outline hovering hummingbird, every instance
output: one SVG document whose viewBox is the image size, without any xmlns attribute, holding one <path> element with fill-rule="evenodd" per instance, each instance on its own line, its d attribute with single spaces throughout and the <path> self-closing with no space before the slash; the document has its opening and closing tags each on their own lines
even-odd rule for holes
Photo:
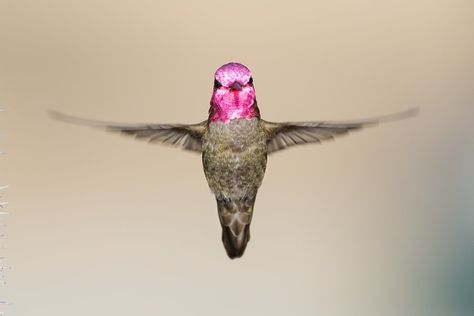
<svg viewBox="0 0 474 316">
<path fill-rule="evenodd" d="M 78 124 L 104 128 L 108 130 L 130 135 L 146 140 L 151 143 L 162 143 L 181 147 L 186 150 L 193 151 L 202 154 L 203 169 L 210 188 L 216 199 L 219 218 L 222 228 L 222 240 L 228 256 L 232 259 L 242 257 L 250 237 L 250 227 L 256 195 L 264 177 L 268 155 L 295 145 L 322 142 L 351 131 L 374 125 L 383 121 L 391 121 L 414 115 L 416 109 L 376 118 L 344 122 L 315 121 L 303 122 L 270 122 L 262 119 L 257 104 L 256 95 L 251 71 L 243 64 L 231 62 L 218 68 L 214 76 L 214 85 L 211 99 L 208 119 L 196 124 L 122 124 L 82 119 L 56 112 L 51 113 L 56 119 Z"/>
</svg>

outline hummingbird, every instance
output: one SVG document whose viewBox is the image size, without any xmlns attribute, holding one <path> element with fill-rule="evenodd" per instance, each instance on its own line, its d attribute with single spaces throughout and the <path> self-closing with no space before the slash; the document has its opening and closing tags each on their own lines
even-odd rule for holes
<svg viewBox="0 0 474 316">
<path fill-rule="evenodd" d="M 368 119 L 349 121 L 313 121 L 291 122 L 272 122 L 263 120 L 258 107 L 252 73 L 247 67 L 240 63 L 230 62 L 219 67 L 214 74 L 214 82 L 207 120 L 194 124 L 157 124 L 153 123 L 135 124 L 123 124 L 84 119 L 56 112 L 50 112 L 54 118 L 71 123 L 102 128 L 110 131 L 133 136 L 137 139 L 146 140 L 150 143 L 161 143 L 180 147 L 185 150 L 201 154 L 204 173 L 210 188 L 216 199 L 219 219 L 222 229 L 222 241 L 229 259 L 239 258 L 243 255 L 250 237 L 250 228 L 257 192 L 262 183 L 266 168 L 268 155 L 298 145 L 316 143 L 320 143 L 346 133 L 383 122 L 396 120 L 414 115 L 416 108 L 394 114 Z"/>
</svg>

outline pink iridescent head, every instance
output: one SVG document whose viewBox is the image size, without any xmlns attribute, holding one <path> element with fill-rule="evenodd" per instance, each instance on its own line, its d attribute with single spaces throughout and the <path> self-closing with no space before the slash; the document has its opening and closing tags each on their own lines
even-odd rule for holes
<svg viewBox="0 0 474 316">
<path fill-rule="evenodd" d="M 219 121 L 227 123 L 234 119 L 244 118 L 249 119 L 260 116 L 256 101 L 251 71 L 244 65 L 237 63 L 229 63 L 220 67 L 215 73 L 214 87 L 211 102 L 211 106 L 209 112 L 209 120 L 213 122 Z"/>
</svg>

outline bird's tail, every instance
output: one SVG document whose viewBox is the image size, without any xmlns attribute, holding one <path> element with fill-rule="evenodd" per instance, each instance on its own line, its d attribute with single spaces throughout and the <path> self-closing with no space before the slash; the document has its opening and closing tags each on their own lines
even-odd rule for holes
<svg viewBox="0 0 474 316">
<path fill-rule="evenodd" d="M 217 199 L 219 217 L 222 228 L 222 240 L 228 256 L 232 259 L 237 258 L 242 256 L 246 248 L 246 246 L 250 238 L 250 225 L 252 217 L 255 197 L 247 198 L 235 200 L 221 200 Z"/>
</svg>

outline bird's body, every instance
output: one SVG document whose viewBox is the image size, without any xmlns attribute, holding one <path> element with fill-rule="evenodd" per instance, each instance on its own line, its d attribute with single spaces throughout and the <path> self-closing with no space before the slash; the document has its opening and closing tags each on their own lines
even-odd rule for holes
<svg viewBox="0 0 474 316">
<path fill-rule="evenodd" d="M 296 145 L 310 143 L 319 143 L 324 140 L 331 139 L 339 135 L 384 121 L 394 120 L 413 115 L 416 110 L 411 110 L 393 115 L 373 119 L 343 122 L 312 121 L 306 122 L 290 122 L 274 123 L 261 119 L 256 99 L 252 76 L 250 70 L 242 64 L 229 63 L 220 67 L 216 72 L 208 119 L 196 124 L 120 124 L 80 119 L 54 112 L 55 117 L 64 121 L 98 127 L 102 127 L 147 140 L 151 143 L 157 142 L 180 146 L 187 150 L 201 153 L 204 172 L 210 188 L 216 198 L 219 217 L 222 228 L 222 239 L 229 258 L 236 258 L 243 255 L 250 236 L 250 227 L 256 195 L 264 177 L 268 155 L 280 150 Z"/>
<path fill-rule="evenodd" d="M 210 123 L 209 127 L 203 137 L 203 149 L 202 158 L 204 170 L 209 186 L 218 199 L 233 199 L 245 197 L 255 196 L 262 182 L 267 162 L 266 141 L 265 133 L 261 127 L 258 119 L 254 118 L 249 120 L 245 119 L 238 119 L 234 120 L 228 124 L 216 123 Z"/>
</svg>

